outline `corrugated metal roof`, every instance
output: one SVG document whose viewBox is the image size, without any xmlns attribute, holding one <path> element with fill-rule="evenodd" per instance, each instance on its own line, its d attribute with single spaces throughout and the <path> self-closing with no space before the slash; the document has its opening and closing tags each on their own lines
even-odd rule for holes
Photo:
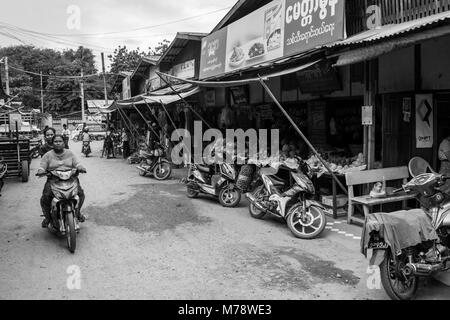
<svg viewBox="0 0 450 320">
<path fill-rule="evenodd" d="M 108 113 L 108 107 L 112 105 L 114 101 L 113 100 L 109 100 L 109 104 L 107 105 L 105 105 L 105 100 L 86 100 L 87 104 L 89 113 L 91 114 Z"/>
<path fill-rule="evenodd" d="M 397 36 L 422 29 L 430 26 L 444 22 L 448 22 L 450 19 L 450 11 L 449 11 L 410 21 L 399 24 L 395 24 L 385 25 L 378 28 L 366 31 L 353 36 L 345 40 L 339 41 L 326 46 L 330 48 L 340 46 L 346 46 L 360 44 L 377 41 Z"/>
<path fill-rule="evenodd" d="M 175 38 L 172 42 L 169 47 L 160 59 L 159 62 L 160 63 L 166 62 L 167 63 L 173 62 L 176 57 L 186 46 L 190 41 L 202 41 L 200 40 L 208 34 L 202 33 L 180 32 L 178 32 Z"/>
</svg>

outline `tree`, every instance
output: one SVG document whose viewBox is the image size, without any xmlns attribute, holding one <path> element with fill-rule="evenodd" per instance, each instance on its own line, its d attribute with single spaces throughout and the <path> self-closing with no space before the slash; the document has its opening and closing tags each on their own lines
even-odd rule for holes
<svg viewBox="0 0 450 320">
<path fill-rule="evenodd" d="M 170 44 L 169 40 L 164 39 L 161 43 L 160 41 L 157 46 L 153 50 L 150 46 L 147 51 L 141 51 L 139 47 L 133 50 L 128 50 L 127 46 L 120 46 L 114 50 L 114 54 L 108 56 L 111 62 L 110 73 L 129 72 L 133 72 L 137 66 L 141 58 L 146 56 L 157 55 L 162 56 L 168 48 Z"/>
<path fill-rule="evenodd" d="M 108 57 L 111 62 L 111 66 L 110 71 L 111 73 L 128 72 L 132 72 L 136 68 L 138 64 L 140 59 L 145 56 L 151 54 L 150 50 L 146 53 L 142 51 L 138 48 L 134 50 L 130 50 L 125 46 L 120 46 L 114 50 L 114 55 L 109 55 Z"/>
<path fill-rule="evenodd" d="M 100 76 L 95 76 L 81 79 L 79 78 L 70 79 L 64 78 L 49 78 L 46 88 L 48 93 L 46 97 L 47 110 L 52 112 L 63 113 L 79 111 L 81 108 L 81 100 L 80 81 L 84 81 L 85 95 L 85 100 L 94 99 L 103 99 L 103 83 L 100 84 Z M 54 74 L 72 76 L 76 77 L 80 76 L 82 69 L 85 76 L 96 74 L 97 70 L 95 66 L 94 55 L 90 49 L 80 47 L 76 50 L 66 50 L 61 53 L 61 63 L 53 69 Z"/>
<path fill-rule="evenodd" d="M 155 50 L 152 50 L 152 55 L 158 55 L 162 56 L 167 50 L 169 47 L 171 42 L 169 40 L 165 39 L 163 41 L 158 43 L 158 44 L 155 48 Z"/>
</svg>

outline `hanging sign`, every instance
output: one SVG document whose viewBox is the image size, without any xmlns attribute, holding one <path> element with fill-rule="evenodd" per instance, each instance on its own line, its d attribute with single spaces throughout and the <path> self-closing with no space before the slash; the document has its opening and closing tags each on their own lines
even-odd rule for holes
<svg viewBox="0 0 450 320">
<path fill-rule="evenodd" d="M 434 136 L 433 132 L 434 130 L 434 119 L 433 94 L 417 94 L 416 97 L 416 147 L 420 149 L 421 148 L 433 148 Z"/>
<path fill-rule="evenodd" d="M 373 106 L 363 106 L 362 109 L 362 125 L 370 126 L 373 125 Z"/>
</svg>

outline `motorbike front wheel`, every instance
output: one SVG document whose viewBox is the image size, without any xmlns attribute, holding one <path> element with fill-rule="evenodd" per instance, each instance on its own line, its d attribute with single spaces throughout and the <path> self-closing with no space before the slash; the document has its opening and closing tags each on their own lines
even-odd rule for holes
<svg viewBox="0 0 450 320">
<path fill-rule="evenodd" d="M 76 234 L 74 218 L 73 212 L 66 214 L 65 221 L 66 234 L 67 244 L 68 248 L 71 253 L 74 253 L 76 248 Z"/>
<path fill-rule="evenodd" d="M 189 186 L 187 186 L 187 190 L 186 194 L 188 198 L 197 198 L 199 194 L 199 192 L 193 188 Z"/>
<path fill-rule="evenodd" d="M 286 218 L 288 226 L 292 233 L 298 238 L 307 240 L 316 238 L 322 233 L 326 226 L 326 217 L 324 212 L 319 208 L 312 206 L 306 209 L 303 208 L 303 204 L 297 204 L 289 210 L 288 216 Z"/>
<path fill-rule="evenodd" d="M 249 212 L 252 217 L 256 219 L 262 219 L 266 216 L 266 212 L 260 210 L 251 202 L 250 201 L 249 208 Z M 254 195 L 256 199 L 258 199 L 267 195 L 267 192 L 264 186 L 260 186 L 255 190 Z"/>
<path fill-rule="evenodd" d="M 240 202 L 241 198 L 241 192 L 236 188 L 231 188 L 227 186 L 223 188 L 222 188 L 219 193 L 219 201 L 223 207 L 232 208 L 236 207 Z"/>
<path fill-rule="evenodd" d="M 172 172 L 172 170 L 171 165 L 167 162 L 162 162 L 158 164 L 157 164 L 154 169 L 153 171 L 154 177 L 158 180 L 165 180 L 169 178 Z"/>
<path fill-rule="evenodd" d="M 415 276 L 405 276 L 401 271 L 408 262 L 408 260 L 405 254 L 403 254 L 396 259 L 397 263 L 393 259 L 391 250 L 386 250 L 386 256 L 380 266 L 380 274 L 383 287 L 390 298 L 394 300 L 410 300 L 414 299 L 417 293 L 419 282 L 419 278 Z"/>
</svg>

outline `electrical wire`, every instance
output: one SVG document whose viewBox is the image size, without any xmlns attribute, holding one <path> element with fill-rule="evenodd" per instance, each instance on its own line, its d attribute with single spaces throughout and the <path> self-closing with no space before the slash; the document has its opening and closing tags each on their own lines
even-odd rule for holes
<svg viewBox="0 0 450 320">
<path fill-rule="evenodd" d="M 104 47 L 88 43 L 81 42 L 77 41 L 63 39 L 53 36 L 42 35 L 36 34 L 31 31 L 24 30 L 15 26 L 7 24 L 7 25 L 0 23 L 1 27 L 8 30 L 11 32 L 15 32 L 15 34 L 24 37 L 30 38 L 41 43 L 45 42 L 49 42 L 56 43 L 62 45 L 73 47 L 83 46 L 92 48 L 97 51 L 101 51 L 112 54 L 114 53 L 111 48 Z M 16 38 L 19 42 L 21 40 Z"/>
<path fill-rule="evenodd" d="M 29 30 L 24 28 L 16 27 L 21 30 L 39 35 L 63 37 L 88 37 L 95 36 L 93 37 L 115 34 L 127 33 L 142 30 L 150 29 L 155 28 L 186 21 L 213 14 L 223 11 L 228 10 L 233 7 L 227 7 L 212 11 L 207 12 L 197 15 L 184 18 L 163 23 L 159 24 L 141 27 L 136 28 L 123 31 L 118 31 L 98 33 L 74 34 L 61 34 L 47 33 Z M 4 22 L 0 22 L 0 23 L 10 25 Z"/>
</svg>

